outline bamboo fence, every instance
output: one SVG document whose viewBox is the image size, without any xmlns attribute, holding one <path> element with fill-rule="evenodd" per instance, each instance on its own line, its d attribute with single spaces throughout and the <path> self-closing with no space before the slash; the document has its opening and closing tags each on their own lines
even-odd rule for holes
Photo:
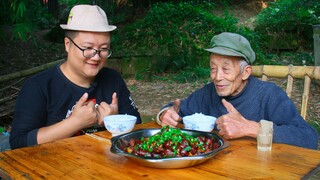
<svg viewBox="0 0 320 180">
<path fill-rule="evenodd" d="M 302 95 L 301 110 L 300 114 L 305 120 L 307 117 L 307 110 L 310 90 L 311 80 L 320 80 L 320 66 L 288 66 L 266 65 L 262 65 L 260 66 L 253 66 L 252 69 L 252 75 L 254 76 L 261 77 L 262 81 L 267 81 L 269 77 L 270 78 L 287 78 L 287 83 L 286 92 L 290 98 L 292 97 L 293 83 L 294 79 L 304 79 L 304 87 Z"/>
<path fill-rule="evenodd" d="M 293 90 L 294 79 L 304 79 L 304 87 L 302 96 L 301 109 L 300 113 L 304 119 L 306 119 L 307 113 L 308 102 L 310 90 L 311 80 L 320 80 L 320 66 L 290 66 L 268 65 L 263 65 L 259 66 L 252 66 L 252 75 L 257 77 L 261 77 L 262 81 L 266 81 L 270 78 L 287 78 L 287 83 L 286 92 L 291 99 Z M 8 81 L 17 80 L 12 84 L 8 83 L 7 87 L 0 89 L 1 90 L 6 91 L 10 88 L 16 90 L 16 92 L 4 97 L 1 97 L 0 101 L 0 105 L 6 106 L 8 107 L 0 107 L 1 114 L 0 112 L 1 118 L 7 114 L 13 113 L 13 108 L 15 99 L 19 91 L 19 87 L 17 87 L 16 83 L 21 81 L 25 78 L 48 68 L 52 67 L 57 64 L 63 61 L 63 59 L 55 61 L 36 67 L 26 70 L 2 76 L 0 76 L 0 83 L 5 83 Z"/>
</svg>

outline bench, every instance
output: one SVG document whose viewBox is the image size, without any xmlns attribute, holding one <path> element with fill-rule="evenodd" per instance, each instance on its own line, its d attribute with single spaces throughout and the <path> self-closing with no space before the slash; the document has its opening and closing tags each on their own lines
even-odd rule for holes
<svg viewBox="0 0 320 180">
<path fill-rule="evenodd" d="M 304 80 L 303 90 L 301 98 L 301 106 L 300 113 L 302 117 L 306 120 L 307 120 L 307 113 L 309 96 L 310 90 L 311 80 L 314 80 L 316 83 L 316 80 L 320 80 L 320 66 L 290 66 L 266 65 L 263 65 L 259 66 L 252 66 L 252 75 L 258 77 L 259 77 L 264 81 L 268 81 L 269 78 L 287 78 L 286 83 L 286 93 L 291 99 L 293 94 L 294 79 L 299 79 Z"/>
</svg>

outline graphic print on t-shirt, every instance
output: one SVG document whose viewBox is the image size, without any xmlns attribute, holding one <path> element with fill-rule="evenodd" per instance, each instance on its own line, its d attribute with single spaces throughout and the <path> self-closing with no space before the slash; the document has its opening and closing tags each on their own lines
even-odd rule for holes
<svg viewBox="0 0 320 180">
<path fill-rule="evenodd" d="M 130 94 L 129 99 L 131 102 L 130 106 L 131 105 L 135 110 L 136 108 L 136 106 L 134 101 L 131 96 Z"/>
</svg>

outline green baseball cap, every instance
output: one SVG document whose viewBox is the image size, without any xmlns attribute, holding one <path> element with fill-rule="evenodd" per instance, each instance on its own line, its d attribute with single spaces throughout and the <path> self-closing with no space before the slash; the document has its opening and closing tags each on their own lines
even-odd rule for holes
<svg viewBox="0 0 320 180">
<path fill-rule="evenodd" d="M 252 64 L 255 60 L 255 53 L 251 47 L 251 46 L 248 40 L 242 36 L 238 34 L 226 32 L 222 33 L 214 36 L 211 40 L 210 44 L 210 48 L 205 50 L 210 52 L 222 55 L 243 57 L 249 64 Z"/>
</svg>

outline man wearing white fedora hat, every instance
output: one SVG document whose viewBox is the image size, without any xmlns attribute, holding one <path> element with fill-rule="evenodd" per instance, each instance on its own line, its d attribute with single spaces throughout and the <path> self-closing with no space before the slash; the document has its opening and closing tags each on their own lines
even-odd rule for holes
<svg viewBox="0 0 320 180">
<path fill-rule="evenodd" d="M 110 43 L 110 32 L 116 29 L 116 26 L 109 25 L 105 12 L 99 7 L 95 5 L 77 5 L 72 8 L 69 15 L 67 24 L 59 25 L 66 31 L 64 41 L 67 58 L 65 62 L 38 74 L 28 79 L 21 90 L 16 102 L 16 106 L 10 139 L 10 144 L 12 149 L 44 143 L 70 137 L 76 134 L 80 131 L 84 132 L 95 131 L 102 126 L 104 116 L 114 114 L 129 114 L 137 117 L 137 123 L 141 123 L 141 118 L 128 89 L 124 81 L 119 73 L 109 68 L 104 67 L 111 54 Z"/>
</svg>

